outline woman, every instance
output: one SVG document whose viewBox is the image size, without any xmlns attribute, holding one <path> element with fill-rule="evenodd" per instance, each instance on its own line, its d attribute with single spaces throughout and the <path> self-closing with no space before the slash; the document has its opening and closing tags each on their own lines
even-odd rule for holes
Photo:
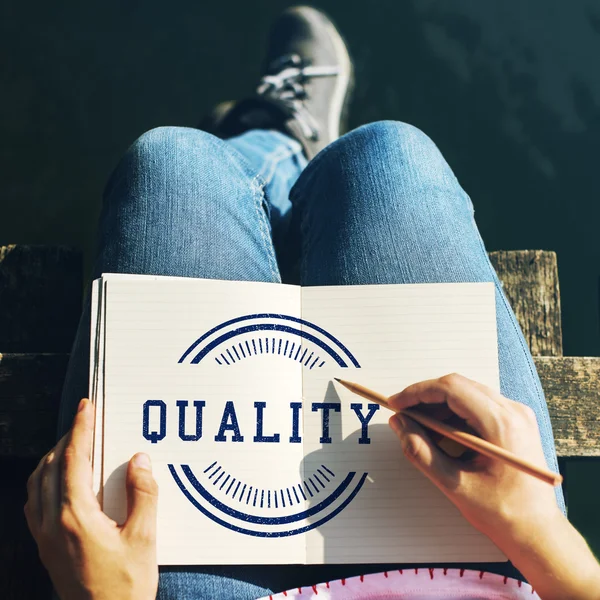
<svg viewBox="0 0 600 600">
<path fill-rule="evenodd" d="M 343 41 L 329 20 L 316 10 L 304 7 L 286 10 L 272 27 L 265 72 L 254 99 L 220 105 L 205 129 L 161 128 L 145 133 L 126 153 L 106 187 L 94 275 L 116 272 L 275 282 L 290 281 L 307 285 L 327 285 L 491 281 L 495 283 L 502 395 L 457 374 L 412 385 L 389 400 L 396 409 L 422 404 L 445 404 L 484 438 L 538 464 L 557 469 L 552 432 L 543 393 L 529 351 L 491 265 L 473 217 L 473 205 L 432 141 L 412 126 L 394 122 L 371 123 L 337 139 L 351 84 L 351 64 Z M 446 456 L 415 421 L 397 416 L 389 419 L 407 458 L 445 493 L 465 517 L 507 555 L 512 563 L 464 565 L 393 565 L 297 567 L 197 567 L 157 569 L 155 532 L 158 492 L 147 455 L 137 454 L 129 464 L 127 482 L 129 517 L 121 528 L 102 513 L 92 492 L 89 455 L 94 409 L 85 399 L 89 356 L 89 305 L 79 327 L 63 395 L 61 426 L 64 433 L 76 413 L 72 427 L 32 474 L 28 485 L 27 520 L 59 596 L 64 600 L 84 598 L 172 598 L 193 599 L 259 598 L 296 585 L 312 584 L 282 593 L 282 597 L 497 598 L 590 599 L 600 597 L 600 568 L 585 542 L 566 519 L 561 491 L 483 456 L 463 461 Z"/>
</svg>

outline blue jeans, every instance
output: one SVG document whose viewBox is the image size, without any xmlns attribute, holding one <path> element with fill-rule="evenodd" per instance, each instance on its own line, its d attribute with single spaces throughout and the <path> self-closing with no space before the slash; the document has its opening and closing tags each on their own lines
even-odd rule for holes
<svg viewBox="0 0 600 600">
<path fill-rule="evenodd" d="M 199 130 L 171 127 L 154 129 L 137 140 L 123 158 L 107 184 L 99 231 L 99 244 L 93 275 L 115 272 L 274 282 L 289 281 L 306 285 L 326 285 L 455 282 L 495 282 L 501 386 L 503 395 L 529 405 L 536 412 L 548 466 L 557 469 L 552 430 L 544 395 L 529 351 L 489 259 L 474 220 L 473 206 L 434 143 L 418 129 L 398 122 L 380 122 L 358 128 L 331 144 L 307 165 L 299 144 L 281 133 L 255 130 L 225 142 Z M 311 567 L 249 566 L 161 568 L 159 595 L 160 599 L 251 599 L 274 591 L 386 568 L 382 565 Z M 75 342 L 61 406 L 60 428 L 63 432 L 70 425 L 78 400 L 87 395 L 89 332 L 89 303 Z M 509 563 L 470 566 L 519 577 Z M 564 511 L 562 492 L 557 488 L 557 502 Z"/>
</svg>

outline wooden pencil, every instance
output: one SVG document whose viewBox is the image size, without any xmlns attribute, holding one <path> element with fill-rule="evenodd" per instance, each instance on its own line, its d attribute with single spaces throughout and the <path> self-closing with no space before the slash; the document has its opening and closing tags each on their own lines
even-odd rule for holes
<svg viewBox="0 0 600 600">
<path fill-rule="evenodd" d="M 405 415 L 424 426 L 466 447 L 492 458 L 497 459 L 554 486 L 561 484 L 563 479 L 561 475 L 535 465 L 496 445 L 469 433 L 450 426 L 429 416 L 411 409 L 400 410 L 400 414 Z M 337 378 L 333 378 L 352 392 L 393 411 L 389 405 L 387 397 L 359 384 Z"/>
</svg>

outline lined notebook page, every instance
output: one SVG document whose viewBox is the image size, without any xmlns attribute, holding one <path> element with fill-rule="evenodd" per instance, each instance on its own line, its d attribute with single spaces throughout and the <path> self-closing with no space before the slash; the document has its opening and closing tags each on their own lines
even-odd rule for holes
<svg viewBox="0 0 600 600">
<path fill-rule="evenodd" d="M 252 330 L 252 318 L 211 333 L 180 362 L 188 347 L 216 327 L 245 315 L 280 313 L 300 318 L 300 291 L 298 287 L 253 283 L 164 278 L 138 280 L 106 277 L 106 310 L 104 430 L 104 511 L 121 523 L 126 515 L 124 480 L 126 463 L 133 454 L 142 450 L 151 456 L 154 474 L 160 487 L 158 542 L 158 561 L 163 564 L 303 563 L 306 557 L 303 535 L 271 538 L 238 533 L 235 528 L 260 529 L 260 518 L 268 506 L 274 516 L 285 509 L 280 495 L 275 501 L 273 482 L 279 482 L 277 492 L 297 481 L 302 460 L 302 444 L 257 443 L 256 402 L 264 403 L 260 433 L 265 439 L 278 431 L 284 440 L 291 436 L 290 426 L 279 426 L 290 421 L 290 402 L 301 402 L 301 368 L 296 360 L 273 360 L 272 331 Z M 244 327 L 250 322 L 248 331 L 226 341 L 195 364 L 191 361 L 224 332 Z M 202 402 L 202 436 L 196 441 L 197 409 L 193 402 Z M 201 493 L 209 493 L 214 503 L 227 507 L 225 511 L 208 506 Z M 182 432 L 177 401 L 187 401 Z M 235 527 L 227 527 L 203 513 L 207 506 L 216 518 Z M 248 524 L 233 517 L 232 509 L 247 515 Z M 235 428 L 231 411 L 224 417 L 229 402 L 235 412 Z M 144 426 L 144 404 L 151 402 Z M 224 419 L 223 441 L 216 441 Z M 241 358 L 244 347 L 254 358 Z M 167 416 L 161 424 L 161 402 Z M 303 499 L 296 510 L 306 508 Z"/>
<path fill-rule="evenodd" d="M 467 524 L 445 497 L 402 457 L 398 443 L 388 427 L 384 408 L 370 413 L 369 403 L 334 385 L 332 377 L 347 377 L 390 395 L 412 382 L 457 371 L 498 389 L 497 348 L 493 285 L 463 284 L 303 288 L 273 284 L 107 274 L 92 298 L 97 305 L 92 389 L 98 406 L 94 470 L 95 482 L 101 483 L 104 511 L 121 523 L 125 519 L 124 467 L 134 452 L 148 452 L 160 487 L 158 549 L 159 564 L 245 564 L 373 562 L 493 561 L 505 559 L 490 543 Z"/>
<path fill-rule="evenodd" d="M 359 404 L 362 417 L 368 417 L 370 403 L 332 382 L 333 376 L 355 381 L 388 396 L 415 382 L 457 372 L 499 390 L 496 322 L 493 283 L 443 284 L 321 287 L 302 289 L 302 315 L 306 321 L 317 323 L 343 345 L 354 357 L 360 368 L 350 363 L 342 368 L 331 359 L 320 369 L 303 369 L 304 419 L 304 468 L 307 478 L 325 467 L 336 476 L 325 484 L 324 495 L 350 472 L 366 478 L 354 499 L 333 519 L 306 534 L 307 563 L 380 562 L 502 561 L 506 559 L 491 542 L 468 524 L 445 496 L 403 457 L 399 443 L 387 424 L 391 412 L 379 407 L 368 424 L 369 443 L 359 444 L 364 430 L 352 404 Z M 340 413 L 330 410 L 329 424 L 331 443 L 320 443 L 323 430 L 322 410 L 314 411 L 309 408 L 315 403 L 339 404 Z"/>
</svg>

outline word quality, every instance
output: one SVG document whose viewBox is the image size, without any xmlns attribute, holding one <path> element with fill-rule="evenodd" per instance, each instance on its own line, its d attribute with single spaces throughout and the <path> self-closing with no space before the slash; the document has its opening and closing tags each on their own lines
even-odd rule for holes
<svg viewBox="0 0 600 600">
<path fill-rule="evenodd" d="M 206 404 L 205 400 L 193 400 L 193 407 L 189 407 L 189 400 L 177 400 L 178 435 L 182 441 L 199 441 L 203 436 L 203 412 Z M 163 440 L 167 434 L 167 404 L 162 400 L 146 400 L 143 406 L 143 437 L 154 444 Z M 214 442 L 244 442 L 246 436 L 241 433 L 234 402 L 226 401 L 218 430 L 214 437 Z M 380 406 L 369 402 L 365 410 L 363 403 L 350 403 L 350 409 L 355 415 L 361 427 L 361 434 L 358 439 L 358 444 L 370 444 L 371 440 L 368 435 L 368 425 Z M 283 440 L 281 433 L 264 434 L 264 415 L 268 404 L 263 401 L 255 401 L 254 405 L 256 426 L 252 438 L 253 443 L 279 443 Z M 341 413 L 341 403 L 329 402 L 313 402 L 310 406 L 311 412 L 322 412 L 322 426 L 320 444 L 332 444 L 330 432 L 330 413 Z M 289 443 L 302 443 L 300 428 L 300 415 L 302 408 L 302 402 L 290 402 L 290 430 Z M 195 422 L 195 433 L 187 433 L 186 418 Z"/>
</svg>

